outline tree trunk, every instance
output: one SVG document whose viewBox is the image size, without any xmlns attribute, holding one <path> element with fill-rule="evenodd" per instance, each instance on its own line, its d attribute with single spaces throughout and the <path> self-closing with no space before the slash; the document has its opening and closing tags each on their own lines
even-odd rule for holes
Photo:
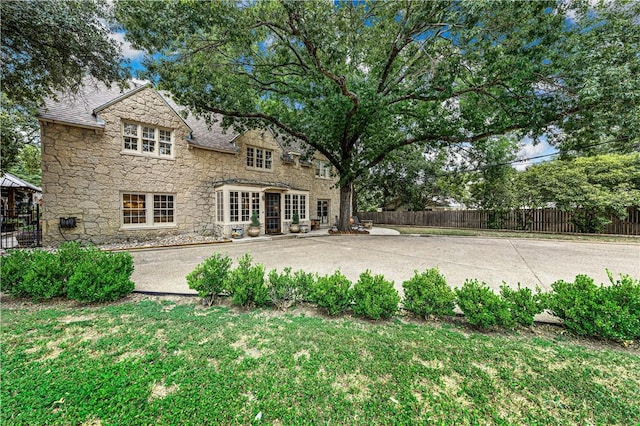
<svg viewBox="0 0 640 426">
<path fill-rule="evenodd" d="M 352 186 L 351 197 L 351 209 L 352 215 L 357 215 L 358 211 L 358 199 L 356 189 L 356 185 L 352 183 L 351 188 Z"/>
<path fill-rule="evenodd" d="M 343 184 L 340 188 L 340 208 L 338 224 L 338 229 L 342 231 L 350 230 L 351 204 L 351 183 L 349 182 Z"/>
</svg>

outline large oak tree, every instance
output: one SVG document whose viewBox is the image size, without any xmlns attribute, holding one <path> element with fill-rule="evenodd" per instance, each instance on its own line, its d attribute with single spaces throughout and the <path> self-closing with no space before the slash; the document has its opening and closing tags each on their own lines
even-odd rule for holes
<svg viewBox="0 0 640 426">
<path fill-rule="evenodd" d="M 37 134 L 36 109 L 42 106 L 45 98 L 54 97 L 61 92 L 77 92 L 88 75 L 106 83 L 127 78 L 127 72 L 121 65 L 122 58 L 119 44 L 109 36 L 109 30 L 105 23 L 109 16 L 109 8 L 105 0 L 3 0 L 0 4 L 1 61 L 0 74 L 2 85 L 0 116 L 2 138 L 0 172 L 4 172 L 14 164 L 23 145 L 38 139 L 32 135 Z"/>
<path fill-rule="evenodd" d="M 222 116 L 223 125 L 242 130 L 257 126 L 268 127 L 287 140 L 299 140 L 328 157 L 340 176 L 340 228 L 348 227 L 351 189 L 358 176 L 383 161 L 389 153 L 411 144 L 474 143 L 495 135 L 517 132 L 534 136 L 567 127 L 575 131 L 611 124 L 611 119 L 589 120 L 623 92 L 631 101 L 617 107 L 633 119 L 627 110 L 639 96 L 629 81 L 616 85 L 611 76 L 602 85 L 609 59 L 616 64 L 619 76 L 627 75 L 623 60 L 637 66 L 637 42 L 637 4 L 612 3 L 593 11 L 587 2 L 559 1 L 291 1 L 287 0 L 243 1 L 122 1 L 116 3 L 116 13 L 134 46 L 151 52 L 146 62 L 150 77 L 196 114 L 213 121 Z M 615 41 L 626 53 L 607 52 L 616 34 L 634 35 Z M 599 128 L 588 130 L 594 138 L 604 130 Z M 580 43 L 583 38 L 590 40 L 584 48 Z"/>
</svg>

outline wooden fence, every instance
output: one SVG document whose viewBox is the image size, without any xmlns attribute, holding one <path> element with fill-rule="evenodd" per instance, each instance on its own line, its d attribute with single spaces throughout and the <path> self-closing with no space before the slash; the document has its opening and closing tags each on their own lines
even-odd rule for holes
<svg viewBox="0 0 640 426">
<path fill-rule="evenodd" d="M 578 232 L 571 219 L 574 212 L 567 212 L 551 208 L 543 209 L 513 210 L 497 220 L 492 211 L 474 210 L 418 211 L 359 212 L 357 217 L 361 220 L 372 220 L 374 224 L 407 225 L 450 228 L 519 230 L 535 232 L 570 233 Z M 640 210 L 635 208 L 629 208 L 627 217 L 623 220 L 611 216 L 611 223 L 604 228 L 602 234 L 635 235 L 640 235 Z"/>
</svg>

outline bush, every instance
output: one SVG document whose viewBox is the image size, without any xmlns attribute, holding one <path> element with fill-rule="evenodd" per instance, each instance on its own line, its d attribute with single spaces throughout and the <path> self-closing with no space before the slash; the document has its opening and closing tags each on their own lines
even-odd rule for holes
<svg viewBox="0 0 640 426">
<path fill-rule="evenodd" d="M 34 250 L 32 254 L 30 266 L 26 271 L 20 284 L 14 287 L 15 294 L 25 295 L 30 297 L 35 301 L 40 301 L 66 295 L 66 277 L 58 256 L 50 252 L 39 250 Z"/>
<path fill-rule="evenodd" d="M 509 309 L 512 320 L 516 323 L 523 326 L 529 326 L 533 325 L 535 315 L 540 313 L 544 310 L 538 293 L 534 294 L 529 288 L 523 287 L 518 282 L 517 290 L 510 287 L 503 283 L 500 294 L 503 299 L 507 304 Z"/>
<path fill-rule="evenodd" d="M 88 247 L 82 247 L 80 243 L 76 242 L 65 242 L 58 247 L 57 254 L 60 259 L 60 263 L 62 270 L 61 272 L 67 282 L 74 273 L 76 268 L 83 263 L 87 262 L 91 263 L 95 257 L 99 256 L 101 252 L 96 248 L 92 246 Z"/>
<path fill-rule="evenodd" d="M 27 296 L 23 291 L 22 283 L 24 276 L 31 266 L 33 259 L 33 252 L 28 250 L 11 250 L 9 254 L 0 258 L 0 291 L 20 297 Z"/>
<path fill-rule="evenodd" d="M 257 306 L 263 306 L 267 304 L 269 300 L 269 291 L 265 284 L 264 275 L 264 265 L 251 265 L 252 257 L 247 252 L 239 261 L 239 266 L 235 269 L 231 271 L 227 279 L 227 289 L 231 292 L 233 304 L 245 307 L 252 305 Z"/>
<path fill-rule="evenodd" d="M 634 280 L 628 276 L 621 276 L 620 280 L 614 281 L 612 276 L 609 272 L 610 286 L 596 285 L 593 279 L 585 275 L 577 275 L 574 282 L 567 282 L 560 280 L 552 284 L 552 292 L 545 297 L 545 305 L 555 315 L 562 319 L 565 326 L 573 332 L 579 335 L 595 336 L 615 340 L 632 340 L 640 338 L 640 281 Z"/>
<path fill-rule="evenodd" d="M 117 253 L 105 253 L 97 251 L 93 251 L 89 259 L 89 252 L 84 253 L 87 257 L 77 265 L 67 284 L 67 294 L 69 299 L 85 302 L 99 302 L 112 301 L 130 293 L 134 290 L 134 284 L 130 279 L 134 269 L 132 256 L 127 252 Z"/>
<path fill-rule="evenodd" d="M 353 304 L 352 309 L 355 314 L 361 316 L 375 320 L 382 318 L 387 319 L 391 317 L 397 313 L 400 298 L 393 282 L 385 280 L 384 275 L 378 275 L 372 276 L 369 270 L 361 274 L 358 281 L 354 285 L 352 291 Z"/>
<path fill-rule="evenodd" d="M 455 291 L 458 305 L 465 315 L 469 323 L 474 326 L 482 328 L 487 328 L 496 325 L 510 327 L 513 325 L 508 304 L 490 289 L 484 282 L 479 284 L 477 280 L 471 280 L 467 279 L 461 288 L 456 288 Z"/>
<path fill-rule="evenodd" d="M 299 301 L 304 299 L 302 297 L 308 293 L 308 282 L 307 277 L 313 279 L 312 275 L 299 270 L 294 274 L 291 273 L 291 267 L 286 267 L 281 275 L 275 269 L 269 272 L 268 276 L 269 282 L 269 296 L 272 302 L 278 309 L 285 310 L 294 305 Z"/>
<path fill-rule="evenodd" d="M 217 252 L 200 264 L 190 273 L 186 277 L 189 288 L 197 291 L 199 296 L 202 297 L 210 307 L 217 298 L 219 294 L 225 291 L 226 280 L 227 280 L 232 263 L 232 259 L 226 255 L 224 256 Z"/>
<path fill-rule="evenodd" d="M 455 299 L 455 295 L 446 282 L 445 277 L 441 274 L 437 268 L 431 268 L 422 273 L 414 272 L 414 276 L 403 283 L 404 295 L 404 308 L 409 311 L 421 316 L 426 317 L 432 315 L 442 316 L 447 315 L 454 315 Z"/>
<path fill-rule="evenodd" d="M 302 270 L 299 270 L 294 273 L 293 278 L 296 284 L 298 300 L 303 301 L 307 301 L 312 298 L 311 293 L 315 284 L 315 275 L 311 273 L 308 273 Z"/>
<path fill-rule="evenodd" d="M 333 275 L 329 275 L 318 277 L 312 288 L 311 297 L 312 301 L 316 303 L 318 307 L 324 309 L 330 315 L 337 315 L 341 313 L 349 307 L 352 300 L 350 287 L 352 283 L 343 275 L 339 271 L 335 271 Z"/>
</svg>

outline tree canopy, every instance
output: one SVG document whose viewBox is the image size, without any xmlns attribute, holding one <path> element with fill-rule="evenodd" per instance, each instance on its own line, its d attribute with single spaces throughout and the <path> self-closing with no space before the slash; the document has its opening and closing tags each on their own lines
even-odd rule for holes
<svg viewBox="0 0 640 426">
<path fill-rule="evenodd" d="M 627 208 L 633 206 L 640 207 L 640 153 L 632 154 L 610 154 L 564 160 L 558 160 L 530 167 L 526 171 L 515 176 L 513 188 L 514 195 L 519 198 L 522 206 L 533 208 L 543 206 L 548 203 L 552 203 L 562 210 L 574 212 L 572 220 L 580 232 L 598 232 L 610 222 L 609 217 L 613 215 L 622 218 L 627 217 Z"/>
<path fill-rule="evenodd" d="M 118 43 L 109 37 L 109 31 L 105 23 L 109 15 L 107 4 L 104 0 L 4 0 L 0 3 L 1 25 L 1 61 L 0 76 L 2 83 L 2 102 L 0 114 L 2 129 L 2 158 L 0 169 L 2 173 L 17 163 L 22 146 L 38 139 L 32 137 L 37 125 L 35 118 L 36 109 L 42 105 L 46 97 L 54 97 L 60 92 L 76 92 L 89 75 L 103 82 L 124 81 L 128 72 L 120 65 L 123 60 Z"/>
<path fill-rule="evenodd" d="M 397 149 L 414 144 L 473 143 L 508 133 L 538 135 L 565 128 L 594 136 L 604 134 L 613 119 L 588 119 L 617 102 L 616 97 L 624 92 L 629 102 L 615 107 L 632 121 L 639 93 L 632 91 L 633 80 L 616 84 L 612 76 L 605 81 L 607 61 L 613 60 L 620 69 L 617 75 L 633 78 L 621 62 L 627 60 L 637 66 L 637 37 L 620 37 L 618 44 L 626 53 L 615 53 L 609 45 L 622 34 L 637 33 L 638 4 L 614 2 L 593 11 L 585 1 L 346 1 L 339 2 L 274 0 L 251 2 L 224 1 L 116 1 L 116 15 L 134 46 L 151 52 L 146 61 L 149 76 L 195 113 L 213 121 L 222 114 L 224 127 L 233 126 L 240 131 L 259 126 L 268 127 L 286 140 L 297 139 L 326 156 L 340 176 L 340 227 L 347 228 L 352 182 Z M 620 127 L 636 129 L 630 121 Z"/>
</svg>

